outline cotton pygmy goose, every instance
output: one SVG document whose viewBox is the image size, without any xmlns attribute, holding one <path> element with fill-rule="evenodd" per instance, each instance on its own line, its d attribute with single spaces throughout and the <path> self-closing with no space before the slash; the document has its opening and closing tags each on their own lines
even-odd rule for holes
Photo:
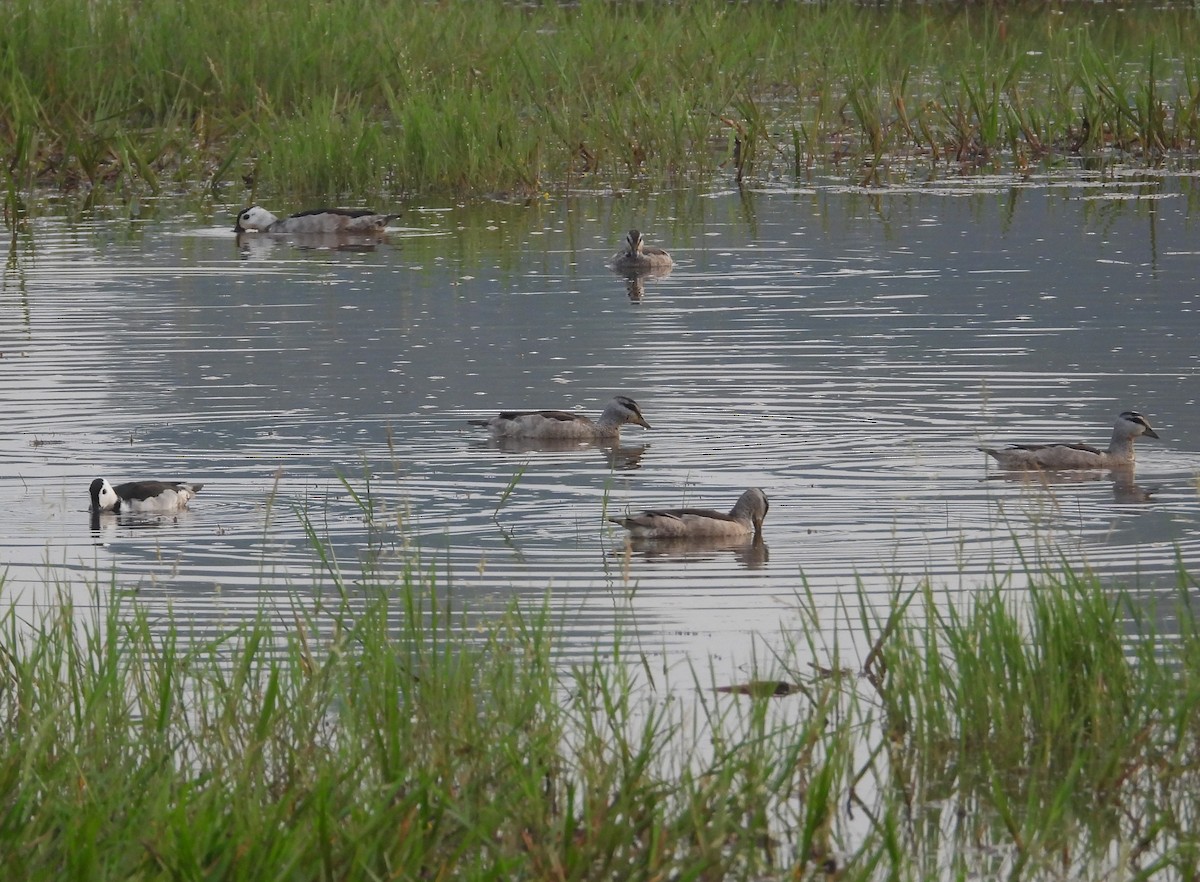
<svg viewBox="0 0 1200 882">
<path fill-rule="evenodd" d="M 690 508 L 656 509 L 622 517 L 612 517 L 608 519 L 628 529 L 632 537 L 644 539 L 705 539 L 728 538 L 753 535 L 756 540 L 761 538 L 764 519 L 769 509 L 768 499 L 762 489 L 750 488 L 743 493 L 728 513 L 710 509 Z"/>
<path fill-rule="evenodd" d="M 540 439 L 608 440 L 617 438 L 623 424 L 634 424 L 647 429 L 651 428 L 634 399 L 619 394 L 609 402 L 596 421 L 579 413 L 555 410 L 525 411 L 505 411 L 490 419 L 468 420 L 473 425 L 486 427 L 497 437 Z"/>
<path fill-rule="evenodd" d="M 318 209 L 302 212 L 282 219 L 256 204 L 238 213 L 235 228 L 236 233 L 257 232 L 265 233 L 362 234 L 382 233 L 390 221 L 400 216 L 399 214 L 379 214 L 370 210 Z"/>
<path fill-rule="evenodd" d="M 105 478 L 96 478 L 89 487 L 93 512 L 134 513 L 168 513 L 183 510 L 202 487 L 202 483 L 176 482 L 167 482 L 152 480 L 135 481 L 112 485 Z"/>
<path fill-rule="evenodd" d="M 660 248 L 645 245 L 643 236 L 637 229 L 631 229 L 625 239 L 623 248 L 614 255 L 611 261 L 613 267 L 619 270 L 638 270 L 665 269 L 673 266 L 673 261 L 669 253 Z"/>
<path fill-rule="evenodd" d="M 1113 468 L 1130 466 L 1135 462 L 1134 440 L 1141 435 L 1156 439 L 1160 438 L 1142 414 L 1134 411 L 1125 411 L 1117 418 L 1107 450 L 1080 443 L 1020 444 L 1002 448 L 979 447 L 978 449 L 992 457 L 1005 469 L 1044 469 L 1051 470 Z"/>
</svg>

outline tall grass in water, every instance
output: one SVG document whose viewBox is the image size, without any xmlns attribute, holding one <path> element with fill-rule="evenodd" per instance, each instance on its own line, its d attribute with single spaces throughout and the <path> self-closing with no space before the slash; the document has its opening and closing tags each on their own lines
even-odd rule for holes
<svg viewBox="0 0 1200 882">
<path fill-rule="evenodd" d="M 882 745 L 890 778 L 903 795 L 915 823 L 940 827 L 959 870 L 970 867 L 969 850 L 1001 842 L 1009 878 L 1055 877 L 1068 869 L 1081 877 L 1115 871 L 1120 878 L 1186 878 L 1198 856 L 1194 792 L 1200 784 L 1200 678 L 1196 664 L 1200 641 L 1186 577 L 1177 596 L 1154 601 L 1123 590 L 1108 590 L 1093 579 L 1069 570 L 1040 576 L 1029 593 L 1014 596 L 997 584 L 959 610 L 926 591 L 915 601 L 921 612 L 882 641 L 875 684 L 884 726 L 892 736 Z"/>
<path fill-rule="evenodd" d="M 801 597 L 808 625 L 765 672 L 788 681 L 761 680 L 714 692 L 720 674 L 697 668 L 690 682 L 671 682 L 617 639 L 591 662 L 568 666 L 556 657 L 557 628 L 544 612 L 511 610 L 469 630 L 412 576 L 367 579 L 338 607 L 313 612 L 298 599 L 289 624 L 262 618 L 218 635 L 192 636 L 178 621 L 154 619 L 114 591 L 96 621 L 65 604 L 26 622 L 7 612 L 0 661 L 0 863 L 7 879 L 252 878 L 438 878 L 487 879 L 773 878 L 918 879 L 1004 875 L 1008 878 L 1185 878 L 1198 857 L 1194 829 L 1200 731 L 1200 634 L 1184 590 L 1170 620 L 1128 593 L 1067 572 L 1046 578 L 1027 596 L 999 584 L 955 608 L 924 585 L 879 611 L 866 593 L 850 611 L 867 630 L 872 650 L 854 667 L 818 638 L 816 603 Z"/>
<path fill-rule="evenodd" d="M 805 174 L 815 164 L 833 164 L 857 179 L 884 180 L 910 161 L 1023 165 L 1043 157 L 1114 150 L 1153 162 L 1179 151 L 1194 152 L 1200 131 L 1200 33 L 1187 6 L 854 4 L 613 3 L 594 0 L 565 4 L 401 0 L 351 12 L 341 4 L 149 0 L 15 0 L 0 5 L 0 150 L 10 215 L 37 186 L 119 193 L 248 185 L 249 193 L 332 199 L 436 192 L 512 191 L 527 194 L 579 185 L 679 185 L 723 174 L 739 179 Z"/>
<path fill-rule="evenodd" d="M 456 629 L 411 583 L 339 610 L 323 625 L 301 612 L 290 630 L 258 621 L 218 637 L 193 641 L 173 623 L 154 622 L 133 607 L 113 601 L 102 623 L 81 626 L 69 605 L 40 617 L 30 632 L 7 615 L 0 714 L 5 732 L 0 760 L 3 800 L 0 858 L 7 879 L 250 878 L 615 878 L 762 873 L 772 862 L 766 843 L 770 793 L 789 780 L 774 771 L 795 764 L 795 747 L 762 736 L 725 745 L 718 758 L 700 766 L 685 762 L 695 745 L 666 706 L 645 706 L 622 669 L 600 661 L 563 676 L 552 667 L 551 629 L 543 616 L 504 615 L 480 634 Z M 804 743 L 829 736 L 815 728 Z"/>
</svg>

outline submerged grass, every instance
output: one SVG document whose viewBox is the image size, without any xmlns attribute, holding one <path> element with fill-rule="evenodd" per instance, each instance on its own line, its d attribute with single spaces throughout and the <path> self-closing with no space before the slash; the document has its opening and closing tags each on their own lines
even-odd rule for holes
<svg viewBox="0 0 1200 882">
<path fill-rule="evenodd" d="M 222 188 L 326 199 L 499 191 L 527 194 L 576 186 L 686 185 L 722 174 L 738 179 L 806 174 L 815 165 L 839 167 L 854 180 L 879 181 L 913 159 L 976 168 L 1013 167 L 1061 155 L 1112 155 L 1151 163 L 1196 151 L 1200 130 L 1200 31 L 1191 5 L 1023 4 L 739 4 L 710 0 L 684 4 L 584 1 L 577 4 L 399 0 L 352 12 L 337 3 L 270 4 L 215 0 L 15 0 L 0 5 L 0 149 L 10 218 L 38 187 L 101 195 Z"/>
<path fill-rule="evenodd" d="M 429 574 L 338 579 L 342 599 L 329 609 L 304 601 L 218 635 L 194 635 L 171 618 L 156 619 L 113 586 L 90 612 L 62 604 L 24 621 L 13 606 L 4 616 L 0 658 L 0 866 L 6 879 L 253 878 L 658 879 L 883 878 L 1187 878 L 1199 855 L 1195 794 L 1200 779 L 1200 634 L 1186 583 L 1161 607 L 1065 568 L 1014 592 L 1003 579 L 969 599 L 942 597 L 925 584 L 881 608 L 864 592 L 851 612 L 867 630 L 873 648 L 850 670 L 836 647 L 825 645 L 815 599 L 799 598 L 802 626 L 788 652 L 771 660 L 766 678 L 714 692 L 712 670 L 675 684 L 617 638 L 590 662 L 568 665 L 555 653 L 558 627 L 547 613 L 517 608 L 469 628 L 441 600 Z"/>
</svg>

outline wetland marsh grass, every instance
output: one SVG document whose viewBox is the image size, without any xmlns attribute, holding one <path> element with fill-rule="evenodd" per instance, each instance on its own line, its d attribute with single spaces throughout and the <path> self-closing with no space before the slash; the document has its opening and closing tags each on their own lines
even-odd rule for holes
<svg viewBox="0 0 1200 882">
<path fill-rule="evenodd" d="M 351 12 L 342 4 L 148 0 L 15 0 L 0 5 L 0 155 L 10 224 L 32 194 L 58 190 L 98 198 L 234 188 L 249 200 L 267 195 L 331 201 L 451 193 L 506 193 L 528 198 L 546 189 L 688 186 L 720 176 L 736 180 L 804 177 L 816 165 L 840 171 L 853 181 L 884 182 L 912 165 L 950 164 L 955 169 L 1021 169 L 1034 162 L 1074 155 L 1151 163 L 1195 153 L 1200 135 L 1200 30 L 1191 4 L 967 4 L 617 3 L 587 0 L 577 4 L 399 0 Z"/>
<path fill-rule="evenodd" d="M 115 584 L 95 593 L 95 606 L 5 612 L 0 645 L 0 863 L 6 879 L 247 878 L 692 879 L 1187 878 L 1198 857 L 1195 798 L 1200 768 L 1200 647 L 1188 579 L 1156 602 L 1063 568 L 1018 591 L 1004 578 L 968 598 L 944 598 L 928 584 L 897 594 L 881 608 L 876 596 L 848 594 L 838 615 L 862 630 L 871 651 L 853 662 L 823 640 L 822 613 L 813 597 L 797 597 L 800 625 L 789 646 L 750 674 L 741 695 L 713 690 L 725 677 L 710 668 L 667 672 L 617 636 L 588 662 L 567 665 L 556 652 L 559 626 L 546 609 L 511 608 L 466 627 L 429 574 L 341 579 L 341 598 L 326 608 L 306 597 L 222 633 L 194 634 L 168 614 L 151 614 Z"/>
</svg>

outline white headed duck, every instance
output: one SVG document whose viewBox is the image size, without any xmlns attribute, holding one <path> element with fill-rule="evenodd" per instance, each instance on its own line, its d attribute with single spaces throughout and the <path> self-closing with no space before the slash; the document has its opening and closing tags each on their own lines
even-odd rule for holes
<svg viewBox="0 0 1200 882">
<path fill-rule="evenodd" d="M 93 512 L 134 513 L 167 513 L 176 512 L 186 508 L 189 501 L 199 492 L 203 484 L 195 483 L 148 480 L 127 482 L 113 486 L 105 478 L 95 478 L 89 488 Z"/>
<path fill-rule="evenodd" d="M 369 210 L 330 209 L 325 208 L 306 211 L 281 219 L 260 206 L 255 205 L 241 211 L 237 216 L 235 232 L 323 234 L 348 234 L 361 235 L 382 233 L 390 222 L 400 214 L 379 214 Z"/>
</svg>

